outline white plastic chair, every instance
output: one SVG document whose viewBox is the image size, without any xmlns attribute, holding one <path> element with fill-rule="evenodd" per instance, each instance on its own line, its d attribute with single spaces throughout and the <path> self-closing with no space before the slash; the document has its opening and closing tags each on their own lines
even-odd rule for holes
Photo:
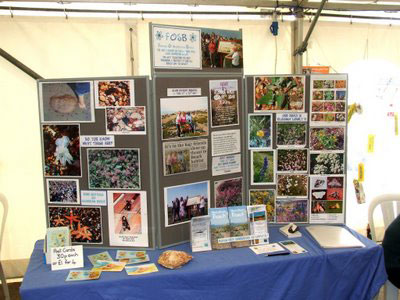
<svg viewBox="0 0 400 300">
<path fill-rule="evenodd" d="M 1 253 L 1 249 L 3 237 L 8 210 L 8 203 L 6 197 L 2 194 L 0 192 L 0 201 L 3 206 L 3 212 L 1 224 L 0 233 L 0 255 Z M 10 299 L 9 291 L 6 279 L 3 268 L 1 262 L 1 258 L 0 260 L 0 277 L 2 284 L 5 299 Z"/>
<path fill-rule="evenodd" d="M 368 219 L 370 227 L 372 239 L 376 242 L 377 240 L 376 234 L 376 230 L 373 216 L 375 208 L 380 207 L 382 212 L 384 227 L 385 231 L 391 223 L 400 213 L 400 194 L 386 194 L 377 197 L 373 199 L 369 206 L 368 215 Z M 386 281 L 384 288 L 385 296 L 385 300 L 398 300 L 398 290 L 390 281 Z"/>
</svg>

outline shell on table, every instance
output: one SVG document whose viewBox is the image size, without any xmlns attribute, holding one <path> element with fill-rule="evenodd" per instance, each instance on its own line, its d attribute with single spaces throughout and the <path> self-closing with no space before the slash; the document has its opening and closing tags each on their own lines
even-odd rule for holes
<svg viewBox="0 0 400 300">
<path fill-rule="evenodd" d="M 192 256 L 183 251 L 167 250 L 160 255 L 158 259 L 158 263 L 164 267 L 170 269 L 176 269 L 181 267 L 192 259 Z"/>
</svg>

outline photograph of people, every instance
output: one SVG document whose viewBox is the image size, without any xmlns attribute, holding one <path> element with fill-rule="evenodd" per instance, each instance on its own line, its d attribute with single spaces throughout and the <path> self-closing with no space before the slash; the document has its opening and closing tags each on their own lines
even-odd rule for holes
<svg viewBox="0 0 400 300">
<path fill-rule="evenodd" d="M 170 139 L 196 137 L 199 136 L 208 136 L 208 97 L 181 97 L 179 98 L 161 98 L 160 101 L 162 136 L 162 140 Z"/>
<path fill-rule="evenodd" d="M 208 214 L 209 202 L 209 181 L 203 181 L 205 182 L 200 182 L 183 185 L 168 187 L 164 188 L 165 216 L 165 225 L 166 227 L 185 223 L 190 221 L 192 217 L 202 216 Z"/>
<path fill-rule="evenodd" d="M 215 29 L 201 28 L 202 68 L 242 68 L 243 66 L 241 48 L 242 50 L 242 35 L 241 31 Z"/>
</svg>

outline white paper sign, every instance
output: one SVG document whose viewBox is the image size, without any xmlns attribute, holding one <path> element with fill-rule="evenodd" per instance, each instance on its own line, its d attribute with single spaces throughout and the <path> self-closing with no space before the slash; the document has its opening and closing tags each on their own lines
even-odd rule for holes
<svg viewBox="0 0 400 300">
<path fill-rule="evenodd" d="M 200 29 L 194 29 L 155 25 L 152 30 L 153 34 L 152 40 L 153 42 L 153 58 L 154 68 L 181 69 L 201 69 L 202 65 L 201 58 L 201 38 Z"/>
<path fill-rule="evenodd" d="M 218 131 L 212 132 L 212 156 L 225 155 L 232 154 L 240 152 L 240 132 L 239 128 L 234 130 L 228 130 Z"/>
<path fill-rule="evenodd" d="M 306 122 L 308 118 L 307 117 L 307 113 L 277 113 L 276 116 L 276 121 L 279 122 Z"/>
<path fill-rule="evenodd" d="M 168 88 L 167 91 L 167 95 L 168 97 L 183 96 L 201 96 L 201 88 Z"/>
<path fill-rule="evenodd" d="M 59 270 L 77 268 L 84 268 L 83 257 L 83 245 L 78 246 L 60 247 L 55 248 L 51 248 L 51 271 Z"/>
<path fill-rule="evenodd" d="M 212 160 L 212 176 L 216 176 L 241 172 L 241 155 L 239 154 L 235 154 L 233 155 L 229 155 L 213 157 Z"/>
<path fill-rule="evenodd" d="M 101 191 L 85 190 L 81 190 L 81 201 L 82 205 L 106 206 L 107 204 L 107 195 L 106 191 Z"/>
<path fill-rule="evenodd" d="M 82 136 L 81 134 L 80 139 L 80 146 L 83 147 L 115 147 L 114 136 L 109 135 L 91 136 Z"/>
</svg>

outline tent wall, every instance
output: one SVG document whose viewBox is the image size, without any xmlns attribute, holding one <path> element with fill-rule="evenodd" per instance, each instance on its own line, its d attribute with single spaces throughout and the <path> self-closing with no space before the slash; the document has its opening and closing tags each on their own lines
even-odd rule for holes
<svg viewBox="0 0 400 300">
<path fill-rule="evenodd" d="M 1 42 L 0 47 L 12 55 L 45 78 L 97 77 L 102 76 L 123 76 L 130 75 L 129 45 L 129 27 L 134 28 L 133 33 L 134 75 L 150 75 L 150 60 L 148 23 L 169 24 L 243 30 L 244 58 L 246 62 L 244 74 L 274 74 L 275 58 L 275 39 L 269 32 L 270 20 L 264 22 L 248 21 L 205 21 L 163 20 L 127 21 L 90 19 L 68 19 L 8 17 L 0 17 L 0 30 Z M 37 100 L 36 82 L 4 59 L 0 58 L 0 83 L 2 106 L 0 110 L 0 191 L 8 197 L 10 209 L 2 249 L 2 260 L 26 260 L 30 255 L 35 241 L 44 237 L 46 225 L 42 183 L 39 119 Z M 400 40 L 400 27 L 341 23 L 318 23 L 310 41 L 309 51 L 304 54 L 304 65 L 330 65 L 338 72 L 346 72 L 346 68 L 355 61 L 374 58 L 387 59 L 390 63 L 400 66 L 399 44 Z M 277 39 L 278 58 L 277 65 L 277 73 L 285 74 L 291 72 L 291 29 L 290 22 L 280 23 L 279 35 Z M 348 190 L 348 203 L 354 202 L 354 190 Z M 357 223 L 348 223 L 351 227 L 362 230 L 364 226 L 357 227 Z M 346 220 L 351 220 L 351 210 L 347 210 L 349 215 Z M 353 101 L 350 88 L 349 104 Z M 305 21 L 305 33 L 308 25 Z"/>
</svg>

